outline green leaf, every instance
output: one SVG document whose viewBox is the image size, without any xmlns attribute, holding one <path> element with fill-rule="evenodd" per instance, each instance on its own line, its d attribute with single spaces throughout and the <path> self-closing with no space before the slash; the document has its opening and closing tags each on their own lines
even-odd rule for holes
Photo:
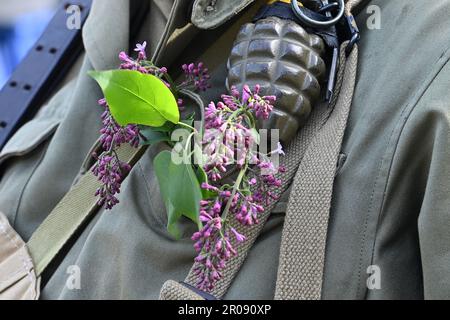
<svg viewBox="0 0 450 320">
<path fill-rule="evenodd" d="M 145 129 L 140 129 L 140 134 L 146 139 L 143 144 L 146 145 L 152 145 L 161 142 L 169 142 L 170 140 L 168 133 L 159 131 L 155 128 L 150 127 L 146 127 Z"/>
<path fill-rule="evenodd" d="M 177 213 L 181 212 L 183 216 L 187 217 L 198 225 L 200 224 L 199 220 L 200 202 L 202 199 L 202 194 L 199 182 L 191 164 L 176 164 L 171 161 L 169 165 L 169 170 L 168 174 L 170 178 L 169 191 L 169 198 L 175 209 L 176 214 Z"/>
<path fill-rule="evenodd" d="M 171 161 L 171 153 L 168 151 L 163 151 L 156 156 L 153 163 L 155 172 L 159 183 L 160 191 L 162 197 L 165 205 L 168 217 L 168 222 L 167 229 L 169 233 L 177 239 L 180 239 L 181 235 L 177 222 L 181 217 L 180 213 L 175 211 L 174 207 L 170 200 L 169 194 L 170 182 L 170 178 L 168 174 L 169 168 Z"/>
<path fill-rule="evenodd" d="M 174 130 L 175 126 L 173 123 L 167 122 L 162 126 L 160 127 L 152 127 L 154 130 L 155 131 L 161 132 L 168 133 L 172 132 Z"/>
<path fill-rule="evenodd" d="M 174 208 L 172 204 L 172 203 L 169 202 L 167 207 L 168 217 L 167 231 L 177 240 L 181 239 L 181 235 L 182 235 L 178 222 L 182 215 L 177 213 Z"/>
<path fill-rule="evenodd" d="M 180 118 L 178 106 L 175 97 L 167 86 L 158 78 L 152 75 L 144 74 L 136 71 L 124 70 L 112 70 L 100 72 L 94 71 L 89 72 L 89 75 L 96 80 L 102 89 L 109 106 L 112 115 L 119 125 L 123 126 L 131 124 L 145 125 L 155 127 L 161 127 L 168 121 L 177 124 Z"/>
<path fill-rule="evenodd" d="M 175 164 L 171 158 L 171 152 L 167 151 L 163 151 L 154 158 L 154 169 L 159 183 L 161 195 L 165 204 L 168 216 L 168 222 L 167 229 L 175 238 L 179 239 L 181 234 L 178 225 L 179 219 L 183 216 L 187 217 L 198 225 L 200 225 L 199 217 L 200 203 L 202 196 L 201 188 L 191 164 Z"/>
</svg>

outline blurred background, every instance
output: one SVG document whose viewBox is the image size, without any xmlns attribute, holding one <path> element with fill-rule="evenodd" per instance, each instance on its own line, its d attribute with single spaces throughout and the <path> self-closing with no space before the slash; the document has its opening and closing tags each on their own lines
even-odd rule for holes
<svg viewBox="0 0 450 320">
<path fill-rule="evenodd" d="M 60 0 L 0 0 L 0 89 L 5 84 L 13 70 L 26 54 L 28 51 L 38 39 L 51 19 Z"/>
</svg>

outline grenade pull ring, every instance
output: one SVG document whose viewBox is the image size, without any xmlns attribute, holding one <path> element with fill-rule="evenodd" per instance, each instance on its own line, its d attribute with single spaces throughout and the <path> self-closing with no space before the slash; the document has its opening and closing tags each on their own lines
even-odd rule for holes
<svg viewBox="0 0 450 320">
<path fill-rule="evenodd" d="M 330 8 L 336 5 L 340 6 L 339 7 L 339 12 L 335 17 L 331 17 L 328 13 L 325 19 L 318 19 L 305 13 L 305 9 L 300 7 L 297 1 L 291 1 L 292 8 L 294 13 L 299 20 L 307 26 L 314 28 L 326 29 L 333 26 L 339 22 L 344 15 L 345 11 L 345 5 L 344 0 L 337 0 L 337 3 L 328 4 L 328 0 L 322 0 L 323 8 Z"/>
<path fill-rule="evenodd" d="M 237 35 L 228 62 L 228 75 L 226 84 L 229 91 L 234 87 L 241 91 L 244 85 L 252 87 L 258 84 L 263 95 L 272 95 L 277 97 L 277 103 L 269 118 L 258 122 L 259 129 L 278 129 L 280 141 L 285 144 L 290 142 L 297 134 L 298 130 L 306 124 L 313 108 L 322 101 L 324 92 L 330 101 L 332 95 L 338 58 L 338 42 L 337 33 L 334 26 L 325 29 L 309 28 L 304 23 L 300 23 L 293 10 L 291 4 L 304 5 L 301 12 L 317 20 L 329 22 L 340 18 L 344 2 L 313 0 L 304 0 L 301 4 L 294 0 L 270 0 L 256 15 L 252 22 L 244 24 Z M 333 48 L 333 61 L 330 71 L 327 91 L 324 91 L 327 74 L 327 48 Z"/>
</svg>

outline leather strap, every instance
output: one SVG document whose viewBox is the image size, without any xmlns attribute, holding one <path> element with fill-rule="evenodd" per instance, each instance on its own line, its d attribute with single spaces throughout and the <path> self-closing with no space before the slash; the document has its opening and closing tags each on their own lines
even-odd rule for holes
<svg viewBox="0 0 450 320">
<path fill-rule="evenodd" d="M 49 96 L 58 83 L 68 71 L 82 50 L 81 31 L 76 29 L 71 30 L 66 26 L 69 15 L 65 10 L 71 5 L 77 5 L 81 10 L 81 24 L 85 21 L 91 7 L 92 0 L 73 0 L 62 2 L 53 18 L 42 35 L 12 75 L 0 92 L 0 151 L 11 136 L 23 123 L 32 118 L 42 104 Z"/>
</svg>

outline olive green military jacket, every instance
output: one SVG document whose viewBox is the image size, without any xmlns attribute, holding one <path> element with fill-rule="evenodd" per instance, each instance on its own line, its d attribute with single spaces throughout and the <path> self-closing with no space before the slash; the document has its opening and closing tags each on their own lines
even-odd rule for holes
<svg viewBox="0 0 450 320">
<path fill-rule="evenodd" d="M 450 298 L 450 31 L 450 1 L 372 0 L 366 6 L 357 17 L 362 33 L 356 91 L 337 170 L 328 235 L 322 295 L 324 299 L 423 299 Z M 96 102 L 101 96 L 99 88 L 87 75 L 87 71 L 117 68 L 118 52 L 129 47 L 130 38 L 149 41 L 150 52 L 155 53 L 159 41 L 168 39 L 164 31 L 167 23 L 181 28 L 187 8 L 180 4 L 171 16 L 172 0 L 152 0 L 149 13 L 138 35 L 129 35 L 129 2 L 121 0 L 96 0 L 83 34 L 85 53 L 59 90 L 34 119 L 21 128 L 0 153 L 0 209 L 26 241 L 79 177 L 93 164 L 87 154 L 99 135 L 101 109 Z M 194 227 L 186 223 L 181 241 L 175 241 L 166 231 L 166 215 L 152 167 L 154 152 L 151 148 L 140 160 L 124 183 L 119 204 L 111 211 L 100 210 L 47 271 L 43 279 L 42 299 L 157 299 L 163 283 L 169 279 L 182 280 L 187 275 L 195 255 L 190 238 Z M 274 295 L 283 218 L 283 213 L 274 212 L 227 294 L 225 299 L 272 299 Z M 226 58 L 234 37 L 220 37 L 225 32 L 236 33 L 233 20 L 217 30 L 201 31 L 191 27 L 193 33 L 182 43 L 158 54 L 162 63 L 189 62 L 193 59 L 211 61 L 213 89 L 203 95 L 204 101 L 217 100 L 225 90 Z M 71 266 L 78 266 L 80 271 L 80 287 L 67 286 Z M 380 29 L 368 29 L 367 23 L 379 7 Z M 377 281 L 367 281 L 371 275 L 378 277 Z"/>
</svg>

